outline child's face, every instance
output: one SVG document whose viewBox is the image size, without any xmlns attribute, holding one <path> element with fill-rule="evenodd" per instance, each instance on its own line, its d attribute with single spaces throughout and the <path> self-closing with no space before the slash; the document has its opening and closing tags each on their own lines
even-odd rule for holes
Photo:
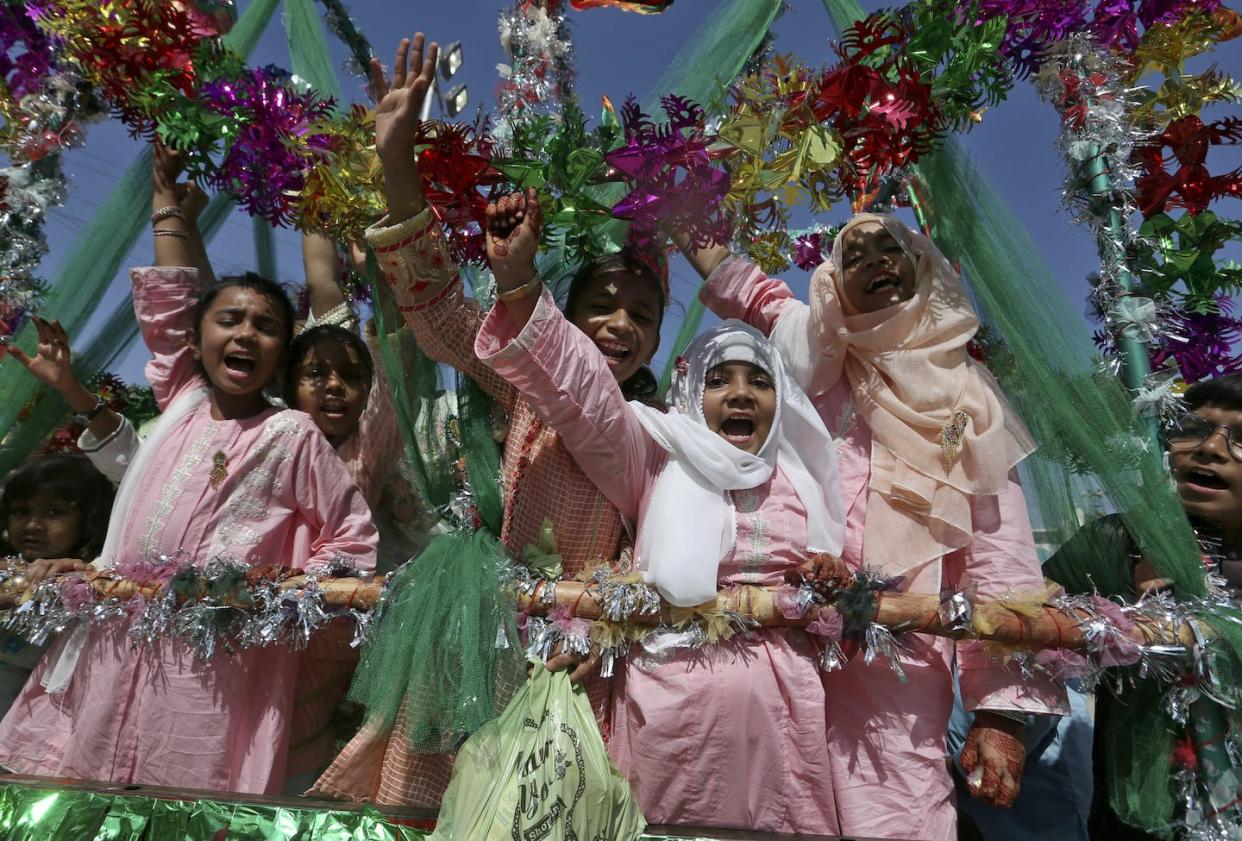
<svg viewBox="0 0 1242 841">
<path fill-rule="evenodd" d="M 79 544 L 82 514 L 78 507 L 56 495 L 51 490 L 41 489 L 26 499 L 9 506 L 6 528 L 9 543 L 27 561 L 70 557 Z"/>
<path fill-rule="evenodd" d="M 1191 517 L 1219 527 L 1227 534 L 1235 535 L 1242 531 L 1242 464 L 1231 452 L 1229 437 L 1234 437 L 1242 445 L 1242 411 L 1227 409 L 1208 403 L 1196 409 L 1191 413 L 1217 428 L 1199 442 L 1198 435 L 1188 435 L 1185 439 L 1169 433 L 1169 459 L 1178 494 L 1187 513 Z M 1237 434 L 1228 437 L 1222 426 L 1231 427 Z"/>
<path fill-rule="evenodd" d="M 222 289 L 203 314 L 194 346 L 195 357 L 199 360 L 209 381 L 217 391 L 234 397 L 258 395 L 275 374 L 281 363 L 287 327 L 282 313 L 267 296 L 256 290 L 237 286 Z"/>
<path fill-rule="evenodd" d="M 777 395 L 773 380 L 767 372 L 755 365 L 743 362 L 727 362 L 712 368 L 707 372 L 703 397 L 703 411 L 708 427 L 723 438 L 746 452 L 757 454 L 767 440 L 775 416 Z"/>
<path fill-rule="evenodd" d="M 601 274 L 587 280 L 581 293 L 574 302 L 574 310 L 569 315 L 571 322 L 589 337 L 598 347 L 617 381 L 624 383 L 652 358 L 658 348 L 661 311 L 660 291 L 649 278 L 635 276 L 627 272 L 615 271 Z"/>
<path fill-rule="evenodd" d="M 333 446 L 338 446 L 353 433 L 366 406 L 370 388 L 370 379 L 367 368 L 357 349 L 328 335 L 314 342 L 299 362 L 296 372 L 295 408 L 307 413 Z"/>
<path fill-rule="evenodd" d="M 915 293 L 915 268 L 913 262 L 893 236 L 878 222 L 861 223 L 847 231 L 841 244 L 842 284 L 844 293 L 852 309 L 859 314 L 871 313 L 909 300 Z"/>
</svg>

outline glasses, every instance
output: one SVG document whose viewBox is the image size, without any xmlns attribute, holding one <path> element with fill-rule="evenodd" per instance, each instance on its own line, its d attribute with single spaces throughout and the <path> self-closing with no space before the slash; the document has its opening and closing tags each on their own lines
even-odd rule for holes
<svg viewBox="0 0 1242 841">
<path fill-rule="evenodd" d="M 1217 431 L 1223 430 L 1230 454 L 1234 460 L 1242 461 L 1242 428 L 1223 424 L 1216 424 L 1200 415 L 1191 413 L 1181 416 L 1167 423 L 1164 428 L 1163 435 L 1170 451 L 1186 451 L 1195 449 L 1202 444 Z"/>
</svg>

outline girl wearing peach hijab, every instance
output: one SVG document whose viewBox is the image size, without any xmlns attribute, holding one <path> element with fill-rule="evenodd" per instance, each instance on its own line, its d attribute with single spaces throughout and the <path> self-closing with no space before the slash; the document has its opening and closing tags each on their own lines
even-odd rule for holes
<svg viewBox="0 0 1242 841">
<path fill-rule="evenodd" d="M 991 600 L 1015 592 L 1040 590 L 1043 581 L 1022 493 L 1012 468 L 1035 447 L 990 374 L 969 357 L 966 346 L 979 324 L 959 277 L 931 241 L 889 215 L 859 214 L 847 223 L 835 240 L 831 258 L 813 273 L 809 305 L 797 300 L 786 285 L 721 246 L 688 252 L 687 257 L 706 280 L 700 298 L 718 317 L 742 319 L 772 337 L 791 375 L 804 387 L 836 440 L 847 516 L 844 562 L 899 577 L 901 591 L 929 593 L 973 587 L 978 598 Z M 954 788 L 945 760 L 945 732 L 953 701 L 952 674 L 954 655 L 966 708 L 977 713 L 963 753 L 971 795 L 1007 807 L 1017 795 L 1024 757 L 1023 737 L 1026 714 L 1064 713 L 1064 691 L 1052 684 L 1024 678 L 994 662 L 978 643 L 918 635 L 900 658 L 904 682 L 881 656 L 868 665 L 859 657 L 827 676 L 830 759 L 841 834 L 944 841 L 956 838 Z"/>
</svg>

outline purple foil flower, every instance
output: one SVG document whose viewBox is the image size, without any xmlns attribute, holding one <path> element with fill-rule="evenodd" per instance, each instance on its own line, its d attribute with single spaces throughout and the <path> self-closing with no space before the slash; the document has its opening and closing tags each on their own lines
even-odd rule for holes
<svg viewBox="0 0 1242 841">
<path fill-rule="evenodd" d="M 799 236 L 795 242 L 794 264 L 799 268 L 808 271 L 815 269 L 823 262 L 825 258 L 821 234 L 817 232 L 811 234 Z"/>
<path fill-rule="evenodd" d="M 289 225 L 295 217 L 294 200 L 305 186 L 305 173 L 310 164 L 308 153 L 319 145 L 317 136 L 308 136 L 310 124 L 331 115 L 332 100 L 318 100 L 313 93 L 299 93 L 291 86 L 287 72 L 271 65 L 251 70 L 236 80 L 217 80 L 204 83 L 200 96 L 203 106 L 236 121 L 228 130 L 233 139 L 218 170 L 211 174 L 210 181 L 216 189 L 233 193 L 247 213 L 260 216 L 277 225 Z"/>
<path fill-rule="evenodd" d="M 1216 298 L 1218 312 L 1213 313 L 1179 312 L 1170 317 L 1171 324 L 1160 337 L 1159 344 L 1150 350 L 1151 367 L 1157 370 L 1171 358 L 1175 361 L 1184 379 L 1189 383 L 1242 370 L 1242 360 L 1234 351 L 1234 347 L 1242 336 L 1242 320 L 1232 316 L 1233 302 L 1228 296 L 1221 295 Z"/>
<path fill-rule="evenodd" d="M 605 161 L 631 185 L 631 192 L 612 208 L 613 216 L 631 221 L 631 241 L 641 250 L 646 250 L 662 237 L 661 224 L 684 230 L 696 246 L 727 242 L 730 228 L 722 205 L 731 185 L 729 174 L 714 165 L 707 149 L 710 141 L 704 127 L 704 112 L 690 101 L 674 96 L 666 96 L 661 100 L 668 122 L 657 126 L 631 97 L 622 108 L 622 116 L 627 142 L 607 155 Z"/>
</svg>

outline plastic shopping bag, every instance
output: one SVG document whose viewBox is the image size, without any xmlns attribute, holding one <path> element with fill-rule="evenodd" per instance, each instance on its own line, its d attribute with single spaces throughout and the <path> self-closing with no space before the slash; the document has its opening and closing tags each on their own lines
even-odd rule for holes
<svg viewBox="0 0 1242 841">
<path fill-rule="evenodd" d="M 609 760 L 592 711 L 583 693 L 574 689 L 566 672 L 550 673 L 538 662 L 525 684 L 499 718 L 485 724 L 460 748 L 431 841 L 633 841 L 641 835 L 646 823 L 626 781 Z"/>
</svg>

